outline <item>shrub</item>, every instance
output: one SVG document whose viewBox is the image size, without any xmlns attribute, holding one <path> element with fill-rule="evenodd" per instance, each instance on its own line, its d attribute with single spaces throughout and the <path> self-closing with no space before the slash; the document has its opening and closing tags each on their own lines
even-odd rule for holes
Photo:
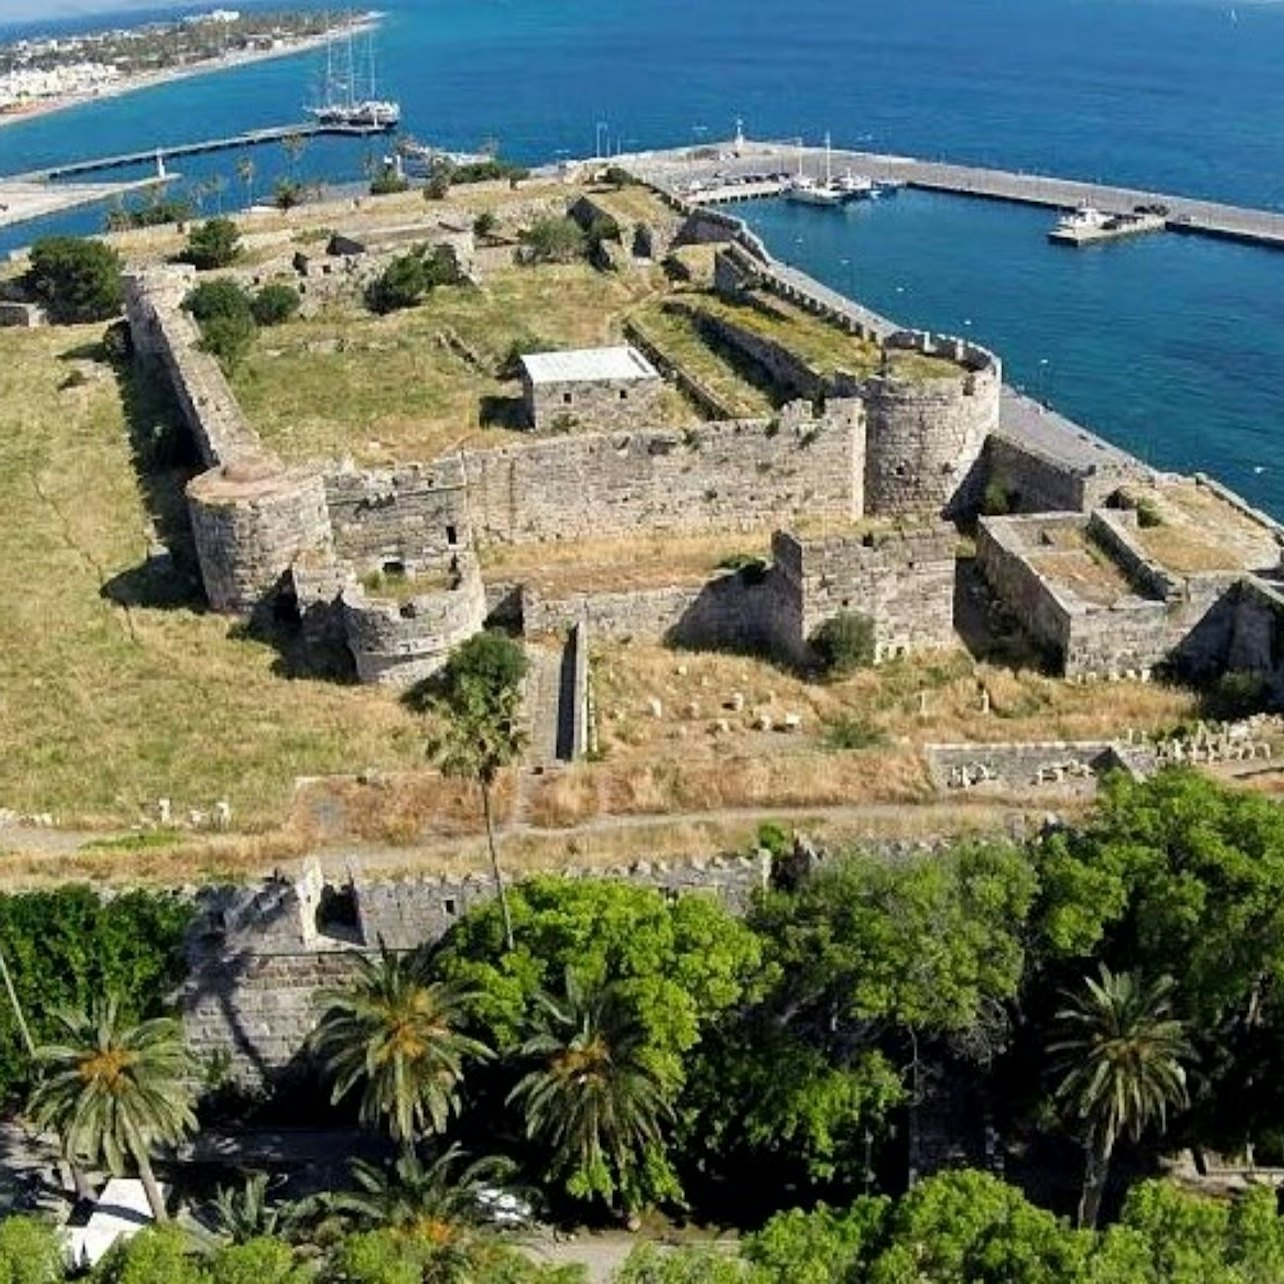
<svg viewBox="0 0 1284 1284">
<path fill-rule="evenodd" d="M 477 215 L 473 224 L 473 231 L 475 236 L 481 239 L 491 238 L 495 233 L 498 225 L 498 220 L 493 211 L 485 210 Z"/>
<path fill-rule="evenodd" d="M 111 232 L 183 222 L 191 218 L 194 212 L 191 202 L 182 198 L 161 198 L 157 197 L 140 206 L 123 206 L 110 210 L 105 219 L 106 229 Z"/>
<path fill-rule="evenodd" d="M 1149 498 L 1143 498 L 1137 502 L 1136 510 L 1138 525 L 1142 528 L 1155 528 L 1164 524 L 1162 512 L 1155 501 Z"/>
<path fill-rule="evenodd" d="M 67 236 L 56 236 L 39 239 L 32 247 L 29 267 L 24 283 L 28 291 L 43 304 L 52 320 L 74 324 L 107 320 L 120 313 L 123 302 L 120 257 L 114 249 L 97 241 Z"/>
<path fill-rule="evenodd" d="M 226 267 L 236 260 L 240 253 L 240 233 L 235 223 L 230 218 L 218 217 L 209 220 L 193 228 L 189 234 L 187 244 L 182 256 L 187 262 L 202 270 Z"/>
<path fill-rule="evenodd" d="M 444 200 L 449 193 L 451 185 L 451 172 L 449 166 L 435 166 L 424 188 L 425 200 L 436 201 Z"/>
<path fill-rule="evenodd" d="M 1263 710 L 1268 702 L 1269 692 L 1265 678 L 1259 672 L 1231 671 L 1220 675 L 1203 693 L 1201 699 L 1201 712 L 1204 717 L 1220 721 L 1233 721 L 1248 717 Z"/>
<path fill-rule="evenodd" d="M 132 335 L 127 322 L 123 320 L 118 320 L 109 325 L 104 332 L 101 344 L 103 359 L 111 364 L 120 365 L 129 361 L 133 355 Z"/>
<path fill-rule="evenodd" d="M 376 313 L 383 314 L 415 306 L 420 303 L 430 288 L 429 274 L 422 254 L 413 252 L 395 257 L 370 285 L 366 293 L 367 305 Z"/>
<path fill-rule="evenodd" d="M 384 195 L 400 193 L 408 190 L 409 184 L 405 177 L 392 165 L 386 163 L 372 179 L 369 188 L 371 195 Z"/>
<path fill-rule="evenodd" d="M 602 176 L 604 182 L 618 188 L 632 185 L 635 181 L 628 171 L 619 166 L 611 165 Z"/>
<path fill-rule="evenodd" d="M 522 235 L 526 261 L 534 263 L 568 263 L 585 256 L 588 250 L 588 240 L 583 230 L 574 220 L 564 216 L 541 218 Z"/>
<path fill-rule="evenodd" d="M 296 180 L 290 179 L 282 179 L 276 184 L 273 195 L 273 204 L 280 210 L 287 211 L 294 208 L 302 203 L 304 198 L 304 189 L 302 184 Z"/>
<path fill-rule="evenodd" d="M 760 824 L 757 831 L 756 846 L 769 852 L 774 857 L 784 857 L 793 851 L 793 841 L 791 835 L 781 823 L 774 821 L 765 821 Z"/>
<path fill-rule="evenodd" d="M 826 723 L 824 740 L 826 747 L 836 750 L 859 750 L 878 746 L 884 743 L 886 738 L 882 730 L 862 717 L 854 715 L 841 715 Z"/>
<path fill-rule="evenodd" d="M 243 315 L 221 315 L 212 317 L 201 324 L 201 349 L 215 356 L 228 372 L 238 366 L 248 353 L 255 339 L 257 329 L 252 316 L 248 312 Z"/>
<path fill-rule="evenodd" d="M 874 658 L 873 624 L 871 618 L 856 612 L 846 611 L 838 614 L 821 624 L 810 637 L 810 644 L 827 676 L 834 678 L 843 677 L 871 664 Z"/>
<path fill-rule="evenodd" d="M 293 318 L 299 311 L 301 304 L 301 297 L 297 289 L 290 285 L 279 283 L 271 283 L 262 287 L 253 298 L 251 305 L 251 312 L 257 324 L 266 327 L 283 323 Z"/>
<path fill-rule="evenodd" d="M 59 1284 L 64 1279 L 62 1251 L 52 1226 L 30 1217 L 11 1216 L 0 1221 L 0 1280 L 5 1284 Z"/>
<path fill-rule="evenodd" d="M 982 496 L 981 511 L 985 516 L 1003 516 L 1013 511 L 1013 496 L 1005 482 L 1001 478 L 991 477 L 987 482 Z"/>
<path fill-rule="evenodd" d="M 182 303 L 183 309 L 189 312 L 198 323 L 204 324 L 216 318 L 252 318 L 252 304 L 249 294 L 237 283 L 227 278 L 199 283 L 187 294 Z"/>
</svg>

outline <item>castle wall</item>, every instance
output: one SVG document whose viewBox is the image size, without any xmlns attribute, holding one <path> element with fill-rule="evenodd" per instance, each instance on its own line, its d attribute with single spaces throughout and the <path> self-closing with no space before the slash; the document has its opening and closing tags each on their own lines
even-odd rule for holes
<svg viewBox="0 0 1284 1284">
<path fill-rule="evenodd" d="M 357 922 L 327 923 L 326 903 L 337 889 L 327 888 L 314 865 L 296 885 L 275 879 L 260 887 L 209 889 L 201 893 L 201 913 L 189 934 L 187 952 L 189 975 L 178 997 L 187 1044 L 197 1059 L 227 1055 L 231 1080 L 247 1088 L 259 1087 L 302 1061 L 306 1040 L 320 1015 L 318 996 L 322 990 L 344 984 L 361 952 L 374 949 L 379 941 L 398 952 L 441 939 L 458 918 L 494 895 L 490 878 L 478 873 L 403 881 L 359 882 L 351 888 Z M 754 857 L 675 863 L 641 863 L 598 872 L 566 870 L 563 877 L 616 877 L 676 894 L 696 893 L 716 896 L 734 912 L 744 912 L 754 891 L 763 885 L 768 869 Z"/>
<path fill-rule="evenodd" d="M 1096 495 L 1095 477 L 1089 470 L 1072 468 L 1030 447 L 1000 436 L 992 436 L 987 443 L 985 458 L 987 478 L 1004 497 L 1008 511 L 1020 513 L 1055 512 L 1082 512 L 1105 500 L 1106 495 Z"/>
<path fill-rule="evenodd" d="M 376 566 L 396 560 L 412 571 L 421 565 L 436 564 L 458 547 L 470 547 L 471 541 L 463 469 L 458 457 L 446 457 L 429 466 L 409 465 L 392 469 L 341 469 L 329 471 L 324 478 L 326 502 L 332 527 L 336 555 L 362 566 Z"/>
<path fill-rule="evenodd" d="M 618 434 L 577 434 L 492 450 L 463 453 L 473 533 L 478 542 L 524 543 L 625 536 L 645 530 L 749 529 L 802 516 L 846 520 L 860 513 L 856 447 L 860 410 L 858 404 L 834 402 L 817 418 L 805 404 L 787 407 L 777 420 L 746 420 L 704 424 L 689 430 L 656 429 Z"/>
</svg>

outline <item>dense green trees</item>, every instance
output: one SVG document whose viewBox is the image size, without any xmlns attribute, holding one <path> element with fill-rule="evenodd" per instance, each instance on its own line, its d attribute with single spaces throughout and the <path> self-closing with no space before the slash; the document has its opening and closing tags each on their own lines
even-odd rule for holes
<svg viewBox="0 0 1284 1284">
<path fill-rule="evenodd" d="M 420 955 L 396 955 L 383 948 L 377 958 L 357 958 L 353 981 L 322 996 L 322 1015 L 312 1038 L 312 1049 L 333 1084 L 332 1101 L 339 1102 L 355 1087 L 361 1087 L 360 1118 L 366 1126 L 384 1126 L 407 1154 L 421 1134 L 442 1132 L 458 1104 L 458 1090 L 466 1060 L 489 1057 L 488 1048 L 459 1031 L 464 996 L 456 985 L 427 979 Z"/>
<path fill-rule="evenodd" d="M 459 273 L 453 254 L 447 247 L 439 246 L 431 250 L 421 246 L 391 260 L 380 275 L 371 282 L 366 292 L 366 302 L 372 311 L 383 314 L 416 306 L 437 286 L 458 283 Z"/>
<path fill-rule="evenodd" d="M 526 261 L 533 263 L 568 263 L 584 257 L 588 251 L 589 241 L 584 231 L 576 221 L 566 216 L 548 216 L 537 221 L 522 234 L 523 254 Z"/>
<path fill-rule="evenodd" d="M 37 1043 L 48 1043 L 61 1029 L 55 1014 L 61 1010 L 86 1008 L 95 996 L 111 993 L 120 996 L 122 1015 L 134 1019 L 161 1015 L 167 996 L 182 977 L 182 937 L 192 913 L 190 903 L 175 895 L 135 891 L 104 900 L 90 887 L 70 885 L 54 890 L 0 896 L 0 939 L 21 1009 Z M 32 1069 L 17 1029 L 15 1015 L 5 995 L 0 992 L 0 1102 L 12 1106 L 31 1084 Z"/>
<path fill-rule="evenodd" d="M 99 241 L 66 236 L 56 236 L 38 239 L 31 248 L 30 265 L 23 282 L 36 300 L 43 304 L 54 321 L 76 324 L 108 320 L 120 313 L 123 303 L 122 262 L 116 250 Z"/>
<path fill-rule="evenodd" d="M 75 1164 L 102 1164 L 118 1175 L 132 1162 L 142 1180 L 155 1220 L 167 1220 L 166 1208 L 152 1169 L 152 1153 L 158 1145 L 176 1143 L 195 1129 L 193 1068 L 178 1023 L 168 1018 L 154 1018 L 135 1025 L 124 1016 L 117 996 L 96 999 L 86 1011 L 60 1014 L 66 1042 L 39 1046 L 34 1056 L 40 1075 L 27 1108 L 37 1127 L 58 1133 L 64 1155 Z"/>
</svg>

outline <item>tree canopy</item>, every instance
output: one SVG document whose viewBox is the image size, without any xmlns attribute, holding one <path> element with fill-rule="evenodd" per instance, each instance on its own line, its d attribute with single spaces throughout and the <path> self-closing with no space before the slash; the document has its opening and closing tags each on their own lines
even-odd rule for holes
<svg viewBox="0 0 1284 1284">
<path fill-rule="evenodd" d="M 40 238 L 30 249 L 30 266 L 25 277 L 25 286 L 56 321 L 75 324 L 108 320 L 120 313 L 123 304 L 122 261 L 116 250 L 100 241 L 66 236 Z"/>
</svg>

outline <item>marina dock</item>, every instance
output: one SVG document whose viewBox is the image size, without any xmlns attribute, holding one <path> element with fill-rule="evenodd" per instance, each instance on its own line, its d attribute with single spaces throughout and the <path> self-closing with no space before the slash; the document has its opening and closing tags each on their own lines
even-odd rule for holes
<svg viewBox="0 0 1284 1284">
<path fill-rule="evenodd" d="M 178 176 L 170 175 L 166 178 L 150 177 L 146 179 L 123 182 L 55 184 L 18 179 L 0 178 L 0 228 L 10 226 L 110 200 L 138 191 L 153 189 Z"/>
<path fill-rule="evenodd" d="M 1242 207 L 1185 196 L 1040 175 L 944 163 L 916 158 L 833 148 L 830 159 L 834 171 L 850 170 L 881 183 L 899 183 L 911 188 L 1066 211 L 1087 204 L 1107 214 L 1127 214 L 1141 207 L 1164 207 L 1163 224 L 1167 231 L 1221 238 L 1274 248 L 1284 248 L 1284 213 Z M 769 176 L 802 172 L 814 178 L 824 170 L 825 150 L 819 147 L 800 148 L 795 144 L 741 140 L 695 150 L 687 148 L 631 154 L 617 158 L 618 163 L 690 199 L 713 204 L 783 193 L 788 179 Z"/>
<path fill-rule="evenodd" d="M 283 141 L 290 138 L 309 138 L 321 136 L 367 137 L 387 133 L 386 129 L 379 127 L 331 124 L 308 122 L 253 130 L 236 135 L 70 162 L 42 170 L 28 172 L 13 178 L 31 182 L 50 182 L 70 177 L 146 164 L 160 165 L 173 158 L 240 149 Z"/>
</svg>

